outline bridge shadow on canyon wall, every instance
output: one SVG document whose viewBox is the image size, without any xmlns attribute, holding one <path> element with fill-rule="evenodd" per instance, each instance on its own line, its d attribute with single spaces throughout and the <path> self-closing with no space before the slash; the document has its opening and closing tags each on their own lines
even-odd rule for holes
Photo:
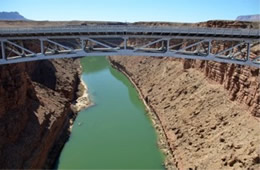
<svg viewBox="0 0 260 170">
<path fill-rule="evenodd" d="M 57 70 L 56 69 L 52 63 L 48 60 L 41 60 L 43 61 L 34 62 L 34 67 L 33 72 L 30 73 L 30 74 L 32 81 L 39 83 L 53 90 L 55 90 L 56 86 L 57 79 L 55 74 Z"/>
</svg>

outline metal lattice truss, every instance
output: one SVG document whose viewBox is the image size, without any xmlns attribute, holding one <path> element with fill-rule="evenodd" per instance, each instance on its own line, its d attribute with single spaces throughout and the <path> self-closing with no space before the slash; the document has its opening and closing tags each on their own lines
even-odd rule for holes
<svg viewBox="0 0 260 170">
<path fill-rule="evenodd" d="M 125 30 L 123 35 L 117 34 L 111 35 L 109 34 L 99 33 L 87 35 L 77 35 L 73 34 L 69 35 L 61 35 L 57 34 L 44 36 L 43 34 L 35 36 L 29 35 L 23 36 L 12 36 L 0 37 L 0 64 L 6 64 L 57 58 L 67 58 L 85 56 L 111 56 L 115 55 L 124 56 L 160 56 L 181 58 L 207 60 L 259 67 L 260 65 L 260 60 L 259 51 L 260 45 L 259 36 L 255 36 L 252 38 L 243 38 L 226 37 L 198 35 L 182 35 L 178 34 L 174 36 L 170 35 L 166 36 L 162 35 L 157 35 L 140 34 L 142 35 L 128 34 Z"/>
</svg>

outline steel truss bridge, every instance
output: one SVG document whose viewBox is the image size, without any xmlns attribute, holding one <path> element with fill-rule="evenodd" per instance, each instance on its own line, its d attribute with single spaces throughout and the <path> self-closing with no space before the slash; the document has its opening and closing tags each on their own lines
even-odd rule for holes
<svg viewBox="0 0 260 170">
<path fill-rule="evenodd" d="M 0 64 L 8 64 L 47 59 L 62 58 L 67 58 L 85 56 L 159 56 L 206 60 L 210 60 L 219 62 L 260 67 L 260 62 L 259 49 L 260 45 L 259 41 L 260 35 L 260 31 L 255 29 L 239 29 L 217 28 L 168 27 L 141 26 L 127 25 L 105 25 L 85 26 L 48 27 L 36 28 L 20 28 L 0 29 Z M 258 54 L 254 53 L 253 49 L 258 48 Z"/>
</svg>

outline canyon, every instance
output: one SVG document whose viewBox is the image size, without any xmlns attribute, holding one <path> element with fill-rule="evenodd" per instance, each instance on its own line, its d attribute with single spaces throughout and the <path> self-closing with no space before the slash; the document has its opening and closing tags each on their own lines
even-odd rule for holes
<svg viewBox="0 0 260 170">
<path fill-rule="evenodd" d="M 169 157 L 168 162 L 176 165 L 178 169 L 258 169 L 260 165 L 260 135 L 260 81 L 259 68 L 248 67 L 207 61 L 185 60 L 169 58 L 109 56 L 109 59 L 113 66 L 122 71 L 129 77 L 139 90 L 146 103 L 159 120 L 158 124 L 164 129 L 160 132 L 166 136 L 166 141 Z M 76 114 L 71 106 L 78 97 L 77 95 L 81 72 L 79 60 L 63 59 L 59 60 L 50 60 L 0 66 L 0 168 L 51 168 L 57 156 L 70 134 L 69 127 Z M 133 24 L 140 25 L 163 26 L 174 26 L 238 28 L 254 28 L 259 29 L 259 24 L 252 22 L 228 21 L 210 21 L 195 24 L 183 23 L 165 23 L 151 22 L 147 23 L 141 22 Z M 106 23 L 86 22 L 80 21 L 64 22 L 0 21 L 0 27 L 30 27 L 63 25 L 110 24 Z M 258 45 L 254 50 L 252 55 L 259 55 L 260 50 Z"/>
</svg>

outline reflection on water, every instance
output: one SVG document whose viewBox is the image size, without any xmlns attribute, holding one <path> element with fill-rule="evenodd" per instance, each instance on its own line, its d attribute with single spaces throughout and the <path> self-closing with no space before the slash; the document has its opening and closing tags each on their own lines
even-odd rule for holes
<svg viewBox="0 0 260 170">
<path fill-rule="evenodd" d="M 105 57 L 86 57 L 80 60 L 84 69 L 83 80 L 87 83 L 92 101 L 95 103 L 95 106 L 81 112 L 75 121 L 70 139 L 66 144 L 59 159 L 58 169 L 132 169 L 164 169 L 162 165 L 163 161 L 163 156 L 157 146 L 155 131 L 149 119 L 146 115 L 145 108 L 143 104 L 138 97 L 137 91 L 124 75 L 111 67 Z"/>
</svg>

